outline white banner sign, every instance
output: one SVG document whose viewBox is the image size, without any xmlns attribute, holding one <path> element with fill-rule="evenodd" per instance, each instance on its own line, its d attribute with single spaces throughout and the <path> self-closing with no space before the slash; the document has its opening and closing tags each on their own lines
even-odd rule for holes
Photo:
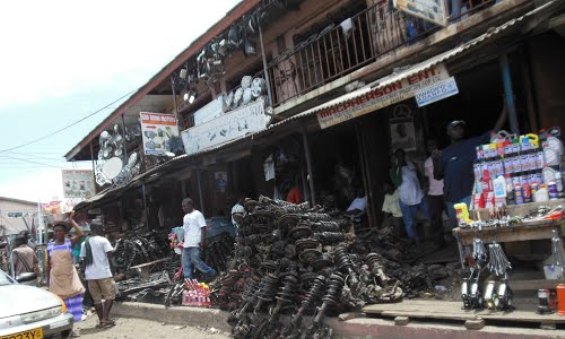
<svg viewBox="0 0 565 339">
<path fill-rule="evenodd" d="M 395 0 L 394 5 L 397 9 L 410 15 L 415 16 L 430 22 L 444 27 L 447 26 L 449 16 L 445 0 Z"/>
<path fill-rule="evenodd" d="M 363 93 L 354 98 L 323 109 L 316 114 L 321 128 L 324 129 L 363 115 L 414 97 L 416 91 L 429 86 L 441 80 L 449 78 L 449 74 L 444 64 L 439 64 L 419 72 L 394 81 L 390 81 Z"/>
<path fill-rule="evenodd" d="M 203 124 L 193 127 L 181 132 L 181 135 L 185 149 L 186 154 L 190 155 L 224 143 L 230 141 L 241 138 L 245 136 L 265 129 L 270 119 L 264 112 L 264 101 L 261 98 L 253 103 L 225 114 L 218 118 Z"/>
<path fill-rule="evenodd" d="M 224 114 L 224 96 L 220 95 L 216 100 L 213 100 L 196 111 L 194 113 L 194 125 L 197 126 L 212 120 L 216 119 Z"/>
<path fill-rule="evenodd" d="M 167 142 L 172 136 L 179 137 L 179 131 L 176 116 L 168 114 L 141 112 L 140 117 L 142 133 L 142 137 L 144 152 L 147 155 L 164 155 L 167 149 Z"/>
<path fill-rule="evenodd" d="M 437 82 L 427 87 L 423 88 L 416 92 L 415 98 L 419 107 L 422 107 L 427 105 L 444 99 L 451 96 L 455 95 L 459 93 L 458 87 L 454 77 L 450 77 L 450 78 L 443 80 Z"/>
<path fill-rule="evenodd" d="M 63 188 L 64 198 L 71 199 L 77 199 L 82 198 L 84 199 L 92 197 L 95 193 L 94 176 L 92 170 L 62 170 L 62 174 Z"/>
</svg>

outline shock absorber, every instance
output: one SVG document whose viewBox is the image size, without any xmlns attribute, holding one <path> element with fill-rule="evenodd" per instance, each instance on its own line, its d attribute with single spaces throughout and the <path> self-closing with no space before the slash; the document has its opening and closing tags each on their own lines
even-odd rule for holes
<svg viewBox="0 0 565 339">
<path fill-rule="evenodd" d="M 257 296 L 255 294 L 260 282 L 259 277 L 253 275 L 252 277 L 248 278 L 246 282 L 244 291 L 242 295 L 243 304 L 240 309 L 233 312 L 228 319 L 228 323 L 233 325 L 242 320 L 242 315 L 246 313 L 249 309 L 255 302 Z"/>
<path fill-rule="evenodd" d="M 304 314 L 312 310 L 318 302 L 324 295 L 326 287 L 326 277 L 322 275 L 319 275 L 313 279 L 310 288 L 302 300 L 300 308 L 297 311 L 292 317 L 290 322 L 288 326 L 284 329 L 283 333 L 278 338 L 293 338 L 297 337 L 300 333 L 300 327 L 301 327 Z"/>
<path fill-rule="evenodd" d="M 334 250 L 334 261 L 337 267 L 341 272 L 349 275 L 350 279 L 350 284 L 354 289 L 357 285 L 359 280 L 357 274 L 353 268 L 353 265 L 350 259 L 348 254 L 346 244 L 339 244 Z"/>
<path fill-rule="evenodd" d="M 331 330 L 328 326 L 323 326 L 323 321 L 328 307 L 335 305 L 339 303 L 342 290 L 345 284 L 345 278 L 340 272 L 335 272 L 330 276 L 326 293 L 322 299 L 322 304 L 315 314 L 312 322 L 312 326 L 305 332 L 303 333 L 302 338 L 325 337 L 331 337 Z"/>
<path fill-rule="evenodd" d="M 279 278 L 275 274 L 269 273 L 262 278 L 259 286 L 259 290 L 253 313 L 256 315 L 260 310 L 264 304 L 268 303 L 273 301 L 276 295 L 279 281 Z"/>
<path fill-rule="evenodd" d="M 376 253 L 370 253 L 366 256 L 365 261 L 371 273 L 376 276 L 380 283 L 384 286 L 388 285 L 390 279 L 384 272 L 382 262 L 382 258 Z"/>
<path fill-rule="evenodd" d="M 252 337 L 255 338 L 276 338 L 279 334 L 281 326 L 279 326 L 279 315 L 284 308 L 293 303 L 298 289 L 298 280 L 296 272 L 290 271 L 292 272 L 287 273 L 282 280 L 282 284 L 276 297 L 276 305 L 270 312 L 270 317 L 266 319 L 259 325 L 253 324 L 255 326 Z"/>
</svg>

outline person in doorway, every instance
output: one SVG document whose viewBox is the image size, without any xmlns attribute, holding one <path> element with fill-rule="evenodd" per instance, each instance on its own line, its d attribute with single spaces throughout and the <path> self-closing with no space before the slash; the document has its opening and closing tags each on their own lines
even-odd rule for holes
<svg viewBox="0 0 565 339">
<path fill-rule="evenodd" d="M 286 201 L 291 203 L 298 204 L 302 203 L 304 200 L 303 195 L 300 189 L 296 183 L 290 189 L 287 195 L 286 200 Z"/>
<path fill-rule="evenodd" d="M 245 210 L 244 206 L 245 198 L 244 196 L 241 196 L 232 208 L 230 213 L 231 217 L 232 224 L 233 224 L 236 230 L 236 235 L 239 235 L 239 231 L 243 216 L 245 215 Z"/>
<path fill-rule="evenodd" d="M 72 250 L 72 246 L 77 243 L 84 234 L 81 228 L 72 218 L 75 214 L 71 212 L 70 222 L 75 231 L 75 235 L 70 239 L 66 236 L 69 230 L 68 223 L 64 222 L 59 222 L 53 225 L 53 240 L 49 242 L 47 247 L 48 257 L 48 266 L 47 270 L 48 274 L 47 280 L 49 285 L 49 291 L 59 296 L 65 302 L 68 312 L 72 314 L 75 322 L 81 321 L 83 313 L 82 302 L 85 289 L 81 282 L 75 266 L 73 265 Z M 72 336 L 78 336 L 78 332 L 74 331 Z"/>
<path fill-rule="evenodd" d="M 356 197 L 351 203 L 346 211 L 347 214 L 357 216 L 361 216 L 365 214 L 366 213 L 367 201 L 367 197 L 365 193 L 364 189 L 360 188 L 356 190 Z"/>
<path fill-rule="evenodd" d="M 424 218 L 429 219 L 427 203 L 418 178 L 416 166 L 407 160 L 403 149 L 397 149 L 394 153 L 393 165 L 390 172 L 392 181 L 399 190 L 399 203 L 402 213 L 404 224 L 407 235 L 410 239 L 418 244 L 420 243 L 420 238 L 415 227 L 415 223 L 418 212 L 422 214 Z"/>
<path fill-rule="evenodd" d="M 446 207 L 452 227 L 457 226 L 455 211 L 452 205 L 465 202 L 469 207 L 471 200 L 471 196 L 475 178 L 474 177 L 473 165 L 476 160 L 476 147 L 480 145 L 489 143 L 492 133 L 500 130 L 505 122 L 507 117 L 507 112 L 504 106 L 492 130 L 479 136 L 470 138 L 466 138 L 465 131 L 466 125 L 465 121 L 457 120 L 450 122 L 447 126 L 446 131 L 451 141 L 451 145 L 441 151 L 435 150 L 432 155 L 434 170 L 434 177 L 437 181 L 443 179 L 444 183 L 444 199 L 446 202 Z"/>
<path fill-rule="evenodd" d="M 115 326 L 115 322 L 109 317 L 115 296 L 114 283 L 111 267 L 111 254 L 114 250 L 107 238 L 103 236 L 103 226 L 98 220 L 94 220 L 91 224 L 91 231 L 92 235 L 87 238 L 81 246 L 80 255 L 82 261 L 86 279 L 88 284 L 89 291 L 94 303 L 95 310 L 99 320 L 97 327 L 103 329 Z"/>
<path fill-rule="evenodd" d="M 427 150 L 430 155 L 426 160 L 424 165 L 425 169 L 425 175 L 428 180 L 428 190 L 427 197 L 430 216 L 431 233 L 435 242 L 439 248 L 445 247 L 445 241 L 443 231 L 443 222 L 444 200 L 443 192 L 444 188 L 443 180 L 436 180 L 434 177 L 434 166 L 431 154 L 437 150 L 438 146 L 436 140 L 430 139 L 427 143 Z"/>
<path fill-rule="evenodd" d="M 194 208 L 193 200 L 189 198 L 185 198 L 182 202 L 182 208 L 185 215 L 183 219 L 184 239 L 184 246 L 182 260 L 184 277 L 188 279 L 193 279 L 192 270 L 193 266 L 204 274 L 207 279 L 210 280 L 214 278 L 218 273 L 201 260 L 200 256 L 200 252 L 206 248 L 206 222 L 202 213 Z"/>
<path fill-rule="evenodd" d="M 27 231 L 22 231 L 16 236 L 15 243 L 15 247 L 12 251 L 12 261 L 14 266 L 14 270 L 13 274 L 16 277 L 24 273 L 34 272 L 37 276 L 39 273 L 39 269 L 38 260 L 37 256 L 33 250 L 28 244 L 29 236 Z"/>
</svg>

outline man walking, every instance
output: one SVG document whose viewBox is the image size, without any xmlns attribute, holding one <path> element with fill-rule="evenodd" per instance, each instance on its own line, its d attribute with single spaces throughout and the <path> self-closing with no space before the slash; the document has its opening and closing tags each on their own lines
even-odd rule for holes
<svg viewBox="0 0 565 339">
<path fill-rule="evenodd" d="M 182 208 L 185 214 L 183 219 L 184 239 L 184 247 L 182 260 L 184 277 L 188 279 L 192 279 L 192 266 L 204 273 L 206 278 L 210 280 L 214 278 L 217 274 L 215 270 L 203 262 L 200 257 L 200 253 L 201 249 L 205 249 L 206 243 L 206 222 L 202 213 L 194 208 L 194 204 L 191 198 L 185 198 L 182 202 Z"/>
<path fill-rule="evenodd" d="M 85 267 L 85 277 L 88 283 L 89 291 L 94 302 L 95 309 L 99 320 L 98 328 L 108 328 L 114 326 L 115 322 L 109 318 L 109 316 L 115 297 L 114 282 L 110 265 L 110 259 L 113 248 L 108 240 L 103 235 L 103 227 L 99 222 L 93 221 L 91 224 L 91 231 L 93 236 L 88 237 L 84 242 L 81 247 L 80 255 L 83 261 L 83 267 Z"/>
</svg>

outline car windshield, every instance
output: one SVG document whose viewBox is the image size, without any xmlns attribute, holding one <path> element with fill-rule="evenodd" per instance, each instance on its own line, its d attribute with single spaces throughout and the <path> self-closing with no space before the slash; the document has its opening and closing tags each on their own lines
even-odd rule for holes
<svg viewBox="0 0 565 339">
<path fill-rule="evenodd" d="M 1 269 L 0 271 L 0 286 L 8 285 L 13 284 L 13 282 Z"/>
</svg>

